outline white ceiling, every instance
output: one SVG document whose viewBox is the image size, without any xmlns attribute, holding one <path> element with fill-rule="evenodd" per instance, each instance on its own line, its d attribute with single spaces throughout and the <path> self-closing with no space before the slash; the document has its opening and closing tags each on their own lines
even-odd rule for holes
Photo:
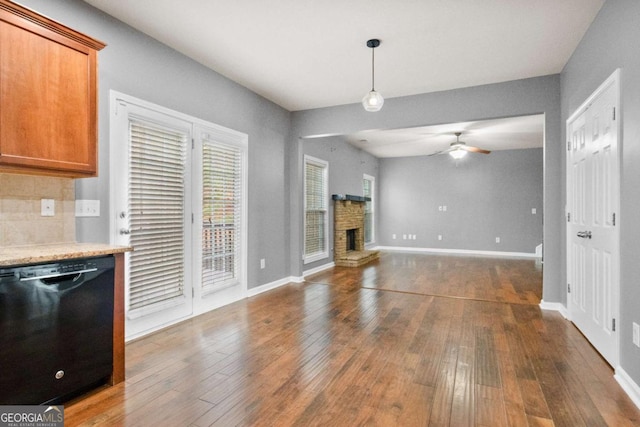
<svg viewBox="0 0 640 427">
<path fill-rule="evenodd" d="M 367 131 L 359 132 L 346 136 L 347 142 L 370 153 L 378 158 L 429 155 L 449 148 L 451 143 L 456 140 L 455 132 L 461 132 L 460 140 L 469 145 L 492 151 L 511 149 L 521 149 L 542 147 L 544 139 L 544 115 L 535 115 L 489 120 L 402 129 Z"/>
<path fill-rule="evenodd" d="M 376 89 L 388 98 L 559 73 L 565 64 L 605 0 L 258 0 L 84 0 L 95 6 L 291 111 L 359 102 L 371 86 L 371 50 L 364 45 L 369 38 L 379 38 L 383 42 L 376 50 Z"/>
</svg>

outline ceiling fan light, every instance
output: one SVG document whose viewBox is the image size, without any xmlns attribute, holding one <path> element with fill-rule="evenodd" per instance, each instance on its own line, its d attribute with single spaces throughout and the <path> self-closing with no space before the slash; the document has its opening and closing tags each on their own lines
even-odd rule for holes
<svg viewBox="0 0 640 427">
<path fill-rule="evenodd" d="M 458 160 L 464 157 L 467 153 L 465 150 L 458 148 L 454 150 L 449 152 L 450 156 L 455 159 Z"/>
<path fill-rule="evenodd" d="M 365 110 L 371 112 L 375 112 L 379 111 L 382 107 L 384 103 L 384 99 L 380 93 L 374 90 L 372 90 L 364 96 L 362 100 L 362 104 Z"/>
</svg>

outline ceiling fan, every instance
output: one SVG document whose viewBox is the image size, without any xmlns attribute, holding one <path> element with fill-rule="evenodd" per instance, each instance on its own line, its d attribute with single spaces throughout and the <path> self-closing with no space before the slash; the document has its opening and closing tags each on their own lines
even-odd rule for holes
<svg viewBox="0 0 640 427">
<path fill-rule="evenodd" d="M 448 153 L 456 160 L 460 159 L 465 156 L 467 152 L 473 152 L 483 154 L 489 154 L 491 151 L 468 145 L 464 142 L 459 140 L 460 135 L 463 134 L 460 132 L 455 132 L 456 137 L 456 141 L 450 144 L 450 146 L 448 149 L 436 152 L 427 156 L 432 156 L 441 154 Z"/>
</svg>

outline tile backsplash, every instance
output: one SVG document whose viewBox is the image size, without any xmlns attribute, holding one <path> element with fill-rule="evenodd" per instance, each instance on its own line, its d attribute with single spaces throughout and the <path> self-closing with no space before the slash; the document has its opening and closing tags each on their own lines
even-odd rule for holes
<svg viewBox="0 0 640 427">
<path fill-rule="evenodd" d="M 70 178 L 64 178 L 8 174 L 0 174 L 0 247 L 29 245 L 34 244 L 61 243 L 75 242 L 75 189 L 74 180 Z M 55 216 L 41 216 L 41 199 L 53 199 L 55 203 Z"/>
</svg>

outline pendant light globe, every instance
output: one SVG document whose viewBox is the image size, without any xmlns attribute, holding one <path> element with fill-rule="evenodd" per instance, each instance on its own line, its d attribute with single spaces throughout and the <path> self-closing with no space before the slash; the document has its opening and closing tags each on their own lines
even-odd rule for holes
<svg viewBox="0 0 640 427">
<path fill-rule="evenodd" d="M 365 110 L 371 112 L 375 112 L 379 111 L 382 107 L 384 103 L 384 99 L 380 93 L 374 90 L 372 90 L 364 96 L 362 100 L 362 104 Z"/>
<path fill-rule="evenodd" d="M 365 110 L 369 112 L 375 112 L 379 111 L 382 107 L 384 103 L 384 99 L 380 93 L 375 90 L 375 48 L 380 45 L 380 39 L 371 39 L 366 42 L 367 47 L 371 48 L 372 54 L 372 86 L 371 91 L 364 96 L 362 100 L 362 104 Z"/>
</svg>

